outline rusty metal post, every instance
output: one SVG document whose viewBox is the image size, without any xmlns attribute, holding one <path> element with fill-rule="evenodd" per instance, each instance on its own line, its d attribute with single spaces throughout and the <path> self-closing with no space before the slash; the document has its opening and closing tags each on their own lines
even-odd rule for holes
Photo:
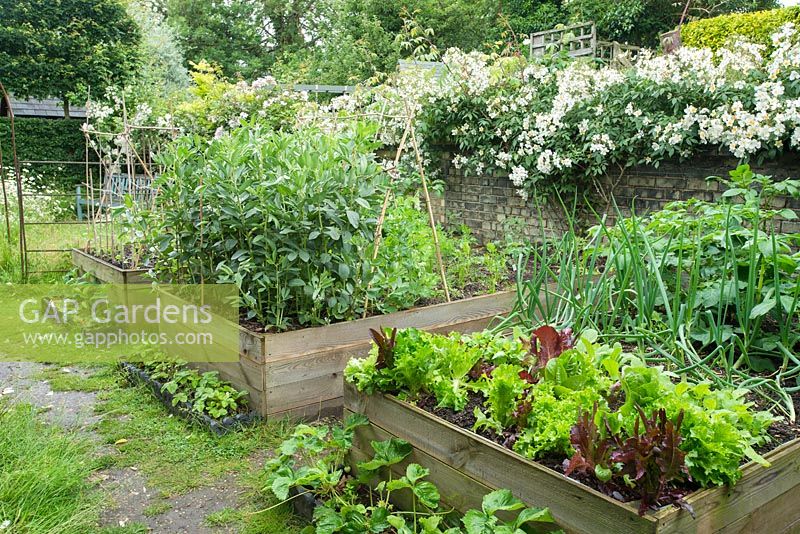
<svg viewBox="0 0 800 534">
<path fill-rule="evenodd" d="M 6 104 L 10 121 L 10 132 L 12 156 L 16 182 L 18 207 L 19 213 L 19 237 L 20 259 L 21 273 L 23 282 L 27 282 L 27 274 L 28 270 L 26 248 L 26 240 L 24 218 L 24 201 L 21 178 L 21 170 L 16 147 L 15 126 L 15 119 L 10 97 L 1 81 L 0 82 L 0 90 L 2 97 Z"/>
</svg>

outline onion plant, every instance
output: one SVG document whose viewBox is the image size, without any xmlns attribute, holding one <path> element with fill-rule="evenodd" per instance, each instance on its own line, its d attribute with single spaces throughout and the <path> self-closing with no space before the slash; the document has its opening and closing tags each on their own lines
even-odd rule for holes
<svg viewBox="0 0 800 534">
<path fill-rule="evenodd" d="M 558 240 L 545 240 L 518 263 L 517 306 L 497 329 L 519 324 L 530 329 L 544 323 L 577 330 L 594 329 L 607 338 L 634 344 L 652 362 L 665 363 L 673 372 L 721 385 L 745 387 L 774 402 L 793 420 L 795 415 L 790 394 L 800 390 L 800 333 L 797 328 L 800 317 L 800 235 L 779 233 L 775 220 L 796 218 L 794 211 L 770 208 L 776 194 L 797 196 L 799 181 L 772 182 L 768 177 L 753 174 L 746 165 L 732 172 L 722 199 L 716 202 L 693 200 L 672 203 L 659 212 L 640 218 L 635 212 L 626 218 L 615 205 L 615 224 L 594 213 L 598 224 L 580 235 L 571 222 L 569 231 Z"/>
</svg>

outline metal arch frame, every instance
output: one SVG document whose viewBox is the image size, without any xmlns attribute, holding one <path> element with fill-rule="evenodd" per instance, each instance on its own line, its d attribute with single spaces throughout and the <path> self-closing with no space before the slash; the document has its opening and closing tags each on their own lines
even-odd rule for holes
<svg viewBox="0 0 800 534">
<path fill-rule="evenodd" d="M 64 164 L 89 165 L 95 162 L 63 161 L 28 161 L 20 160 L 18 156 L 16 134 L 15 115 L 9 92 L 0 81 L 0 102 L 7 110 L 10 122 L 11 142 L 11 147 L 17 194 L 17 205 L 19 220 L 19 243 L 21 283 L 28 283 L 32 274 L 57 273 L 66 273 L 68 270 L 34 271 L 30 270 L 29 253 L 53 253 L 57 252 L 68 253 L 71 248 L 28 248 L 27 235 L 27 225 L 87 224 L 79 222 L 63 222 L 57 221 L 27 222 L 25 215 L 25 197 L 29 196 L 23 192 L 21 167 L 22 163 L 33 164 Z M 6 232 L 9 243 L 11 242 L 11 236 L 9 214 L 10 207 L 4 181 L 2 185 L 4 200 L 4 206 L 6 218 Z M 67 193 L 56 193 L 47 195 L 51 197 L 73 197 Z M 2 151 L 0 146 L 0 172 L 3 168 Z"/>
<path fill-rule="evenodd" d="M 0 83 L 0 94 L 7 110 L 10 122 L 10 133 L 12 156 L 17 192 L 17 199 L 19 218 L 19 234 L 20 264 L 22 276 L 22 281 L 26 282 L 28 277 L 27 266 L 26 240 L 24 218 L 24 199 L 22 190 L 21 173 L 21 169 L 17 151 L 15 127 L 15 118 L 10 96 L 1 80 Z M 10 241 L 10 225 L 8 211 L 8 201 L 5 186 L 3 182 L 3 195 L 8 237 Z M 2 153 L 0 153 L 0 169 L 2 166 Z"/>
</svg>

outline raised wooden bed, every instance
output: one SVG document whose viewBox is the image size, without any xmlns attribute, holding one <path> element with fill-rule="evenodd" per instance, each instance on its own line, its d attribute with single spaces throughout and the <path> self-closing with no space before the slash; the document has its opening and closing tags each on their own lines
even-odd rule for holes
<svg viewBox="0 0 800 534">
<path fill-rule="evenodd" d="M 744 475 L 733 488 L 723 487 L 699 490 L 686 498 L 696 514 L 695 519 L 687 512 L 670 506 L 642 517 L 638 515 L 636 506 L 619 502 L 469 431 L 463 429 L 389 395 L 362 395 L 351 384 L 345 384 L 345 414 L 360 413 L 369 417 L 370 425 L 357 429 L 351 456 L 353 463 L 371 457 L 370 440 L 383 440 L 395 437 L 408 441 L 414 448 L 408 462 L 416 462 L 432 470 L 430 480 L 438 486 L 444 502 L 463 512 L 471 508 L 480 508 L 481 496 L 495 489 L 507 488 L 529 505 L 549 507 L 559 526 L 569 533 L 603 534 L 664 533 L 676 534 L 745 533 L 800 533 L 800 439 L 789 442 L 765 455 L 772 467 L 764 468 L 752 462 L 743 467 Z M 398 473 L 406 467 L 396 466 Z"/>
<path fill-rule="evenodd" d="M 143 284 L 152 282 L 145 275 L 148 269 L 125 269 L 121 268 L 79 249 L 71 249 L 72 263 L 82 271 L 90 274 L 102 282 L 117 284 Z"/>
<path fill-rule="evenodd" d="M 414 327 L 436 332 L 472 332 L 484 329 L 497 315 L 508 312 L 512 308 L 515 293 L 509 291 L 429 306 L 358 320 L 276 334 L 260 334 L 239 326 L 240 354 L 239 363 L 196 363 L 191 365 L 203 370 L 215 370 L 235 387 L 249 391 L 251 406 L 261 415 L 267 417 L 289 416 L 295 418 L 310 419 L 328 415 L 340 415 L 342 408 L 343 382 L 342 373 L 350 357 L 367 355 L 371 344 L 369 328 Z"/>
</svg>

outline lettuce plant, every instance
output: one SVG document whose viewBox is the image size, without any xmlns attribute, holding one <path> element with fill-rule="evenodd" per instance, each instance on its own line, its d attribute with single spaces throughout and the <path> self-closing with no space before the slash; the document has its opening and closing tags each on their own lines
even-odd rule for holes
<svg viewBox="0 0 800 534">
<path fill-rule="evenodd" d="M 440 406 L 459 411 L 470 397 L 481 401 L 473 410 L 475 431 L 491 431 L 505 446 L 531 459 L 559 456 L 572 459 L 566 464 L 569 473 L 595 477 L 599 482 L 628 495 L 637 494 L 644 509 L 669 502 L 680 504 L 690 480 L 702 487 L 735 483 L 741 475 L 740 467 L 745 458 L 767 464 L 754 450 L 767 441 L 766 431 L 774 417 L 767 412 L 757 412 L 744 398 L 746 391 L 714 387 L 706 382 L 676 381 L 677 377 L 658 366 L 648 366 L 638 357 L 624 352 L 619 344 L 609 345 L 598 342 L 597 332 L 586 330 L 574 343 L 568 339 L 571 333 L 539 328 L 534 343 L 520 343 L 518 332 L 511 338 L 484 333 L 442 336 L 411 329 L 397 331 L 392 367 L 378 367 L 379 354 L 391 336 L 385 333 L 368 358 L 351 360 L 344 375 L 361 390 L 367 392 L 388 391 L 414 402 L 422 395 L 433 395 Z M 587 407 L 595 407 L 590 415 Z"/>
<path fill-rule="evenodd" d="M 619 491 L 633 491 L 639 498 L 639 513 L 643 514 L 650 508 L 669 503 L 688 507 L 681 499 L 689 491 L 679 485 L 690 479 L 684 451 L 680 448 L 682 441 L 680 432 L 684 412 L 679 413 L 674 422 L 668 418 L 665 409 L 656 410 L 649 418 L 639 407 L 632 432 L 614 432 L 606 425 L 607 432 L 603 433 L 596 422 L 599 407 L 595 404 L 593 411 L 583 413 L 571 431 L 570 440 L 576 451 L 564 468 L 567 475 L 574 473 L 596 478 L 600 483 L 600 487 L 610 494 Z"/>
</svg>

